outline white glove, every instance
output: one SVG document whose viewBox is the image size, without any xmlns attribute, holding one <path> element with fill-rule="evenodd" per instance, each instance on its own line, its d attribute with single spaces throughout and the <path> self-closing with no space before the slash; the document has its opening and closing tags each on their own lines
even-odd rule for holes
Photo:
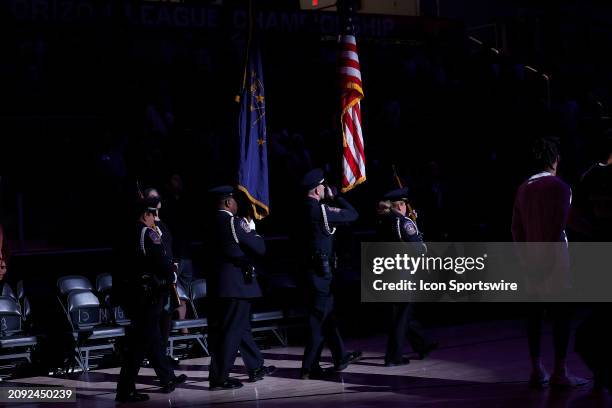
<svg viewBox="0 0 612 408">
<path fill-rule="evenodd" d="M 251 230 L 251 231 L 255 231 L 256 230 L 256 226 L 255 223 L 253 219 L 250 219 L 248 224 Z"/>
</svg>

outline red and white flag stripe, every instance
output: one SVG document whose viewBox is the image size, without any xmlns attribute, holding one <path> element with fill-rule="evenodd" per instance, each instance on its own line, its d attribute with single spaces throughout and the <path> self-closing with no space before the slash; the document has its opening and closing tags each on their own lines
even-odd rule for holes
<svg viewBox="0 0 612 408">
<path fill-rule="evenodd" d="M 341 122 L 343 134 L 343 168 L 342 191 L 346 192 L 366 180 L 365 165 L 365 157 L 361 121 L 360 100 L 364 97 L 362 86 L 360 68 L 355 39 L 354 35 L 344 34 L 339 37 L 340 48 L 338 73 L 340 77 L 341 91 Z"/>
</svg>

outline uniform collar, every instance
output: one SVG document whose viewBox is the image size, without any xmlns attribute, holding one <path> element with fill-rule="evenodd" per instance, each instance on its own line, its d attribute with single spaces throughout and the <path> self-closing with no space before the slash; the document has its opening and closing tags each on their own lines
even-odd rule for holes
<svg viewBox="0 0 612 408">
<path fill-rule="evenodd" d="M 541 172 L 536 174 L 532 176 L 527 180 L 530 181 L 530 182 L 540 178 L 545 177 L 552 176 L 552 173 L 551 173 L 547 171 L 543 171 Z"/>
<path fill-rule="evenodd" d="M 233 217 L 235 215 L 230 212 L 231 211 L 226 210 L 219 210 L 217 211 L 225 213 Z"/>
</svg>

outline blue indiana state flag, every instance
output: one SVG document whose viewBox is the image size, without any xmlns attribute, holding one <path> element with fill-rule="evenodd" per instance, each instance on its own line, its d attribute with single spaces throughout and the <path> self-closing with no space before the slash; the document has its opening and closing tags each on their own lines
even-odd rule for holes
<svg viewBox="0 0 612 408">
<path fill-rule="evenodd" d="M 252 204 L 255 218 L 260 220 L 269 214 L 269 198 L 266 127 L 265 114 L 265 103 L 263 79 L 259 48 L 254 47 L 248 51 L 243 87 L 239 100 L 240 105 L 239 122 L 239 132 L 240 154 L 238 178 L 238 188 L 244 192 Z"/>
</svg>

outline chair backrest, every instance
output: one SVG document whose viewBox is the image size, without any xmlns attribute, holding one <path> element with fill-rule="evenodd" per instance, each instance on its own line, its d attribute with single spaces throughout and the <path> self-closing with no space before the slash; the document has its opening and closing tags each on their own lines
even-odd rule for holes
<svg viewBox="0 0 612 408">
<path fill-rule="evenodd" d="M 109 273 L 105 273 L 98 275 L 96 279 L 96 291 L 99 293 L 103 293 L 111 290 L 112 288 L 112 275 Z"/>
<path fill-rule="evenodd" d="M 189 300 L 189 295 L 186 290 L 182 285 L 178 284 L 177 285 L 177 292 L 180 300 Z"/>
<path fill-rule="evenodd" d="M 31 314 L 31 308 L 30 303 L 27 297 L 24 296 L 23 299 L 22 316 L 24 321 L 27 321 L 29 318 Z"/>
<path fill-rule="evenodd" d="M 206 279 L 198 279 L 191 282 L 191 295 L 190 304 L 193 315 L 197 318 L 203 317 L 204 313 L 205 306 L 203 304 L 207 298 L 207 284 Z"/>
<path fill-rule="evenodd" d="M 198 279 L 191 282 L 191 300 L 194 301 L 207 297 L 207 284 L 206 279 Z"/>
<path fill-rule="evenodd" d="M 87 278 L 82 276 L 74 275 L 69 276 L 60 277 L 57 282 L 59 291 L 62 295 L 66 295 L 75 290 L 86 290 L 90 291 L 94 289 L 91 284 Z"/>
<path fill-rule="evenodd" d="M 3 285 L 2 283 L 2 291 L 0 292 L 0 296 L 13 298 L 13 300 L 17 300 L 17 298 L 14 293 L 10 286 L 9 287 L 8 283 L 4 283 Z"/>
<path fill-rule="evenodd" d="M 17 299 L 20 301 L 24 298 L 25 294 L 23 280 L 21 280 L 17 283 L 16 287 L 16 291 Z"/>
<path fill-rule="evenodd" d="M 21 331 L 22 327 L 21 311 L 19 306 L 15 299 L 7 296 L 0 296 L 0 335 L 10 335 Z"/>
<path fill-rule="evenodd" d="M 68 294 L 67 307 L 73 326 L 79 329 L 88 329 L 100 324 L 101 322 L 101 312 L 99 300 L 90 290 L 73 290 Z"/>
</svg>

